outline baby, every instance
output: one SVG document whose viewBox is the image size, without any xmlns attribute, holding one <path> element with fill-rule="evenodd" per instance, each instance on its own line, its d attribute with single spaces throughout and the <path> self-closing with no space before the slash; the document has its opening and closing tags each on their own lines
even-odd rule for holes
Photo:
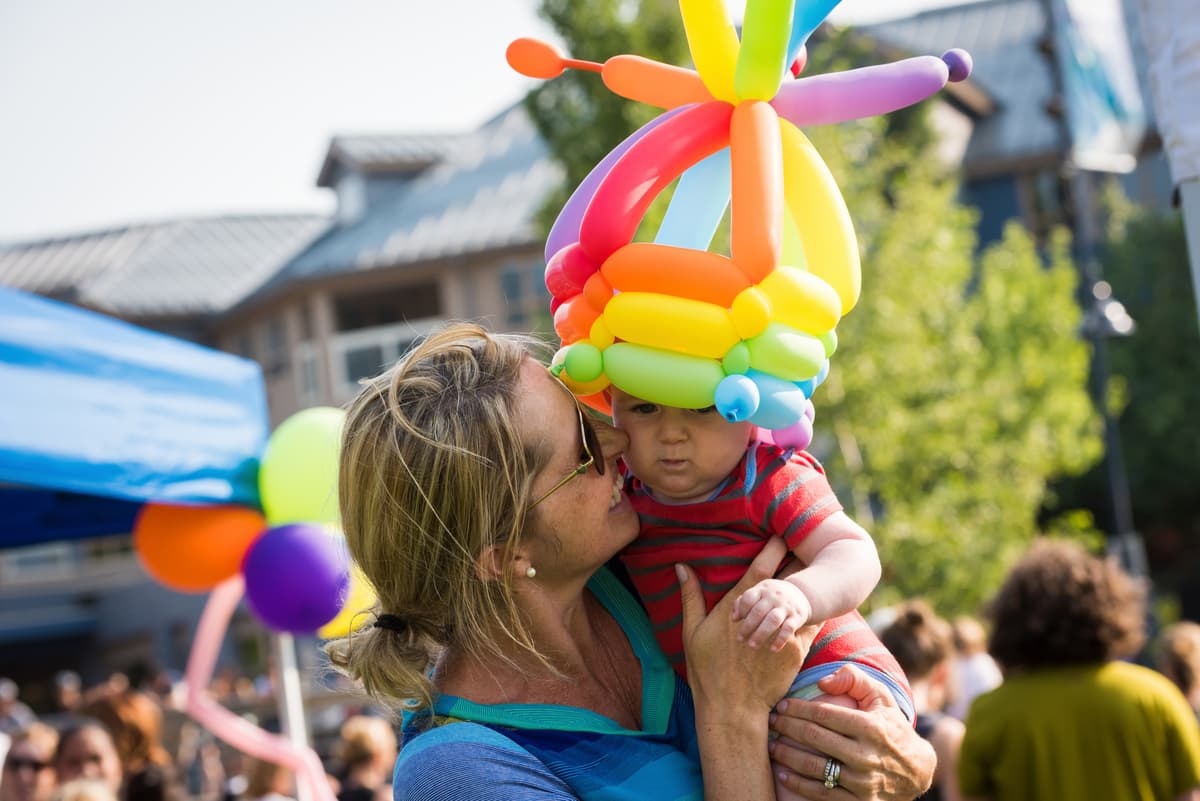
<svg viewBox="0 0 1200 801">
<path fill-rule="evenodd" d="M 646 606 L 661 647 L 678 673 L 686 678 L 681 633 L 682 609 L 673 565 L 685 562 L 697 572 L 709 610 L 732 587 L 770 536 L 782 536 L 802 567 L 783 578 L 762 581 L 735 600 L 734 618 L 741 621 L 740 635 L 752 647 L 765 643 L 778 650 L 805 625 L 824 624 L 789 695 L 808 699 L 820 695 L 815 682 L 850 661 L 887 684 L 911 719 L 912 709 L 903 672 L 855 610 L 880 579 L 880 562 L 870 535 L 842 511 L 818 461 L 808 454 L 757 441 L 753 423 L 730 423 L 714 408 L 691 410 L 660 405 L 611 389 L 613 423 L 630 437 L 624 459 L 631 476 L 629 494 L 641 521 L 641 535 L 621 556 Z"/>
</svg>

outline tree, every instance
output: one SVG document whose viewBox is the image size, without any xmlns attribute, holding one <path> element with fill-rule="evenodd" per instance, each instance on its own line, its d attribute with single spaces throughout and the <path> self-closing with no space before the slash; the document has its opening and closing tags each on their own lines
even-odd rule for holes
<svg viewBox="0 0 1200 801">
<path fill-rule="evenodd" d="M 973 213 L 956 202 L 956 186 L 934 159 L 927 109 L 918 107 L 880 118 L 807 131 L 839 181 L 860 238 L 865 288 L 859 304 L 839 325 L 840 346 L 829 381 L 816 392 L 818 438 L 814 445 L 848 510 L 875 534 L 885 567 L 885 580 L 873 598 L 877 604 L 923 594 L 945 613 L 973 610 L 996 586 L 1011 557 L 1038 533 L 1037 514 L 1051 476 L 1084 469 L 1099 453 L 1098 423 L 1087 395 L 1088 348 L 1077 336 L 1080 314 L 1074 299 L 1076 276 L 1063 235 L 1055 239 L 1046 265 L 1028 236 L 1014 225 L 1000 242 L 978 257 Z M 643 1 L 629 17 L 617 13 L 632 4 L 544 1 L 543 10 L 574 52 L 599 59 L 626 51 L 676 64 L 687 64 L 686 47 L 675 3 Z M 569 88 L 542 87 L 530 100 L 530 108 L 572 180 L 561 198 L 643 117 L 606 93 L 595 75 L 579 75 Z M 811 45 L 809 72 L 817 73 L 879 61 L 868 43 L 844 31 Z M 651 44 L 640 29 L 644 17 L 655 37 Z"/>
</svg>

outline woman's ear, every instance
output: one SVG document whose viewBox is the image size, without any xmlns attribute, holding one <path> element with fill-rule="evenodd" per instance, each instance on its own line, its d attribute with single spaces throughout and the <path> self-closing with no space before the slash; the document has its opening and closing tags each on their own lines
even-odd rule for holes
<svg viewBox="0 0 1200 801">
<path fill-rule="evenodd" d="M 475 561 L 475 574 L 481 581 L 497 581 L 503 579 L 507 571 L 511 570 L 513 575 L 524 575 L 530 564 L 529 558 L 520 552 L 506 555 L 504 546 L 499 545 L 493 545 L 484 549 Z"/>
</svg>

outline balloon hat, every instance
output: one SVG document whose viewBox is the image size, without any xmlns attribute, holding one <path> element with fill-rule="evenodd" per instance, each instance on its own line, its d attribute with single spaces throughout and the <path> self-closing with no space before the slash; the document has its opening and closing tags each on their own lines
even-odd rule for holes
<svg viewBox="0 0 1200 801">
<path fill-rule="evenodd" d="M 546 241 L 546 276 L 556 332 L 563 342 L 551 365 L 566 384 L 592 406 L 608 412 L 604 391 L 611 385 L 652 402 L 687 408 L 715 407 L 730 421 L 748 420 L 765 429 L 811 428 L 811 393 L 824 378 L 837 343 L 835 326 L 859 299 L 861 280 L 857 241 L 844 200 L 827 166 L 798 126 L 839 122 L 889 112 L 920 101 L 970 73 L 970 57 L 962 50 L 791 81 L 789 71 L 802 69 L 806 40 L 838 0 L 748 0 L 740 39 L 721 0 L 679 0 L 695 71 L 631 55 L 616 55 L 601 64 L 563 57 L 549 44 L 529 38 L 512 41 L 506 54 L 511 67 L 530 77 L 552 79 L 568 68 L 597 72 L 612 92 L 666 110 L 612 150 L 576 189 L 559 214 Z M 654 243 L 632 241 L 650 202 L 676 178 L 680 179 Z M 706 251 L 730 204 L 730 256 Z"/>
</svg>

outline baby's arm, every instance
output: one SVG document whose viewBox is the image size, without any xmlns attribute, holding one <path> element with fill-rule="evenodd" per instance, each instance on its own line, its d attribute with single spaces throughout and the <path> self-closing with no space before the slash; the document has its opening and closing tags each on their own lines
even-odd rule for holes
<svg viewBox="0 0 1200 801">
<path fill-rule="evenodd" d="M 741 595 L 734 606 L 734 619 L 744 621 L 739 632 L 753 647 L 773 636 L 778 649 L 802 627 L 846 613 L 858 607 L 867 597 L 879 580 L 881 569 L 877 551 L 868 533 L 842 511 L 827 517 L 803 539 L 793 551 L 805 566 L 783 579 L 769 579 L 759 583 Z"/>
</svg>

